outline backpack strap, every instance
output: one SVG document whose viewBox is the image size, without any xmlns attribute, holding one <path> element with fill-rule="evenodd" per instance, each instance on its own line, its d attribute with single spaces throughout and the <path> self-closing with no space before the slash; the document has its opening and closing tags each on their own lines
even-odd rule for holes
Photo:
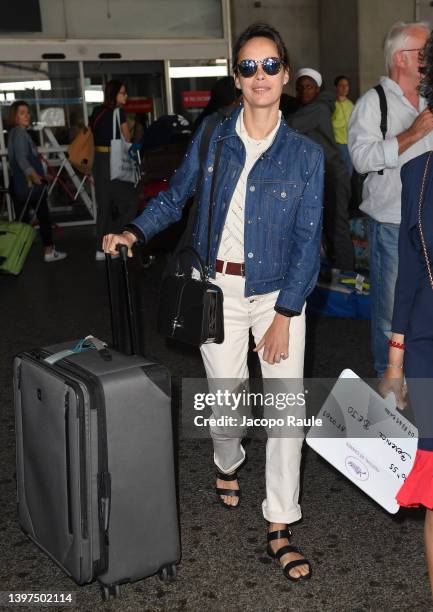
<svg viewBox="0 0 433 612">
<path fill-rule="evenodd" d="M 214 132 L 218 125 L 224 118 L 228 116 L 225 112 L 218 110 L 207 119 L 207 124 L 202 134 L 199 149 L 199 171 L 194 198 L 188 213 L 187 225 L 175 248 L 164 273 L 164 276 L 175 272 L 176 258 L 181 251 L 187 247 L 192 245 L 192 240 L 197 216 L 199 199 L 204 173 L 203 169 L 207 156 L 211 139 Z M 214 162 L 214 170 L 212 178 L 214 178 L 216 169 Z"/>
<path fill-rule="evenodd" d="M 205 161 L 209 147 L 210 141 L 213 133 L 216 127 L 226 115 L 222 111 L 218 110 L 218 111 L 211 115 L 209 119 L 208 123 L 204 132 L 201 139 L 199 153 L 200 165 Z M 202 173 L 200 174 L 199 187 L 202 179 Z"/>
<path fill-rule="evenodd" d="M 387 124 L 388 108 L 387 101 L 384 89 L 382 85 L 379 84 L 374 87 L 379 97 L 380 110 L 381 114 L 380 129 L 384 141 L 386 136 L 387 130 Z M 383 175 L 383 170 L 379 170 L 377 174 Z"/>
<path fill-rule="evenodd" d="M 209 202 L 208 215 L 208 224 L 207 245 L 206 268 L 206 275 L 208 276 L 209 273 L 212 229 L 213 209 L 215 204 L 214 201 L 215 189 L 215 185 L 217 177 L 217 172 L 219 164 L 221 154 L 222 144 L 222 140 L 217 141 L 215 157 L 213 167 L 212 181 L 211 185 Z"/>
</svg>

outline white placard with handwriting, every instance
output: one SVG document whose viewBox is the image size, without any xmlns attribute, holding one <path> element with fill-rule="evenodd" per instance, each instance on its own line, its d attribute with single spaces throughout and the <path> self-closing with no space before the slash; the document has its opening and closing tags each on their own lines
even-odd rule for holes
<svg viewBox="0 0 433 612">
<path fill-rule="evenodd" d="M 343 371 L 317 416 L 322 422 L 322 426 L 314 425 L 310 428 L 306 438 L 308 445 L 354 483 L 358 487 L 389 512 L 396 513 L 399 508 L 395 497 L 411 468 L 415 457 L 417 447 L 418 431 L 395 407 L 395 403 L 393 394 L 385 400 L 351 370 L 347 369 Z"/>
</svg>

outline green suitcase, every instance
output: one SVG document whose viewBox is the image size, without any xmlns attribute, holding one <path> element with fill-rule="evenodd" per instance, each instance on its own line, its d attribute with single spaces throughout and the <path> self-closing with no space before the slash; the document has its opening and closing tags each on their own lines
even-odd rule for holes
<svg viewBox="0 0 433 612">
<path fill-rule="evenodd" d="M 18 275 L 21 271 L 31 246 L 35 237 L 36 231 L 31 225 L 25 223 L 0 221 L 0 272 Z"/>
<path fill-rule="evenodd" d="M 6 273 L 16 275 L 20 274 L 29 251 L 35 238 L 36 232 L 31 223 L 23 223 L 24 216 L 31 201 L 34 190 L 34 185 L 29 190 L 25 204 L 17 221 L 9 222 L 0 220 L 0 273 Z M 47 191 L 47 185 L 45 184 L 41 192 L 35 208 L 32 212 L 32 221 L 36 216 L 43 198 Z"/>
</svg>

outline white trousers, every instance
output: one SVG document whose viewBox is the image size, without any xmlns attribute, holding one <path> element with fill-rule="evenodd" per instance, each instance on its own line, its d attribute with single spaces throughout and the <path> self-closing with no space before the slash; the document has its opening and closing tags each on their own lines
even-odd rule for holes
<svg viewBox="0 0 433 612">
<path fill-rule="evenodd" d="M 267 294 L 248 297 L 244 296 L 245 281 L 241 276 L 217 274 L 215 281 L 222 289 L 224 294 L 224 315 L 225 339 L 222 344 L 207 344 L 200 348 L 210 387 L 221 385 L 216 379 L 223 379 L 240 382 L 248 379 L 247 357 L 249 344 L 249 332 L 251 328 L 256 344 L 260 341 L 274 319 L 275 313 L 274 306 L 278 295 L 278 291 Z M 262 504 L 264 518 L 270 522 L 291 523 L 301 519 L 301 510 L 298 502 L 299 492 L 299 474 L 303 433 L 301 428 L 293 437 L 268 437 L 266 448 L 266 498 Z M 264 386 L 267 379 L 302 379 L 303 375 L 305 340 L 305 310 L 301 315 L 291 318 L 289 342 L 289 358 L 274 364 L 267 363 L 262 359 L 263 349 L 259 354 Z M 214 448 L 214 463 L 224 473 L 230 473 L 242 464 L 245 458 L 245 452 L 241 444 L 242 435 L 235 437 L 220 427 L 210 427 Z"/>
</svg>

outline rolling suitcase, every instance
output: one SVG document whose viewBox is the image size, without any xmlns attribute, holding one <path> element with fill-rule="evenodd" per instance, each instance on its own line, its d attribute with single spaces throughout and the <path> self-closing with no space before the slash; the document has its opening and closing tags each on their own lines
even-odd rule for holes
<svg viewBox="0 0 433 612">
<path fill-rule="evenodd" d="M 35 238 L 36 232 L 31 224 L 22 222 L 26 210 L 29 205 L 33 191 L 33 187 L 30 191 L 18 221 L 9 222 L 5 221 L 0 221 L 0 272 L 17 275 L 21 272 L 29 251 Z M 33 216 L 36 216 L 39 206 L 45 194 L 47 187 L 44 185 Z"/>
<path fill-rule="evenodd" d="M 104 600 L 120 595 L 120 584 L 135 581 L 159 572 L 161 580 L 175 579 L 180 548 L 174 470 L 169 373 L 165 368 L 137 355 L 128 356 L 110 348 L 94 337 L 23 353 L 14 359 L 14 384 L 16 424 L 18 518 L 23 531 L 72 578 L 81 585 L 98 579 Z M 132 346 L 136 347 L 125 251 L 122 255 Z"/>
</svg>

